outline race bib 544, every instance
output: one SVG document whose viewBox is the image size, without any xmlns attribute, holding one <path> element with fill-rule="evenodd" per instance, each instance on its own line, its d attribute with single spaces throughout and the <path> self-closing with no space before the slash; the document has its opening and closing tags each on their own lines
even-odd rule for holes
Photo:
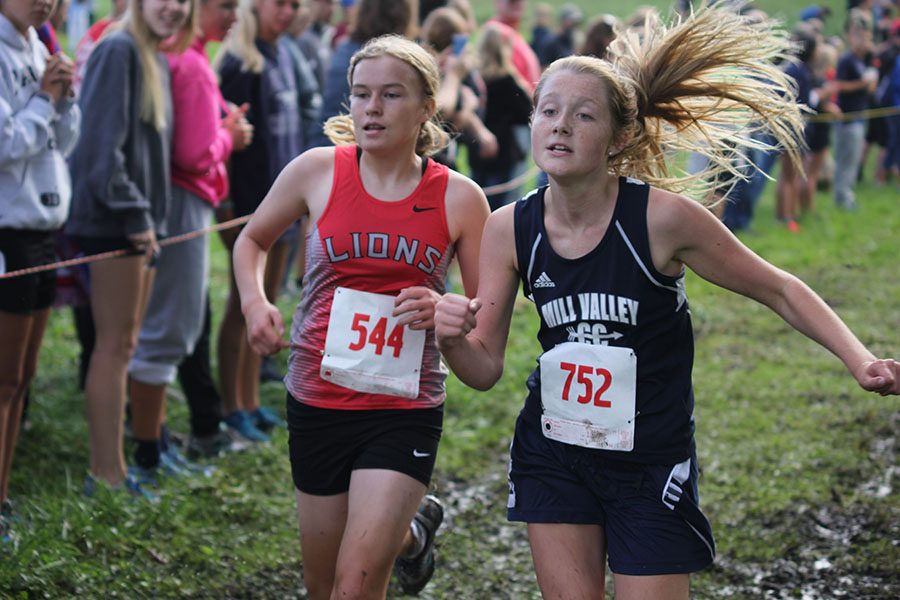
<svg viewBox="0 0 900 600">
<path fill-rule="evenodd" d="M 426 331 L 410 329 L 397 323 L 400 317 L 391 317 L 395 297 L 337 287 L 333 299 L 320 374 L 323 379 L 357 391 L 394 395 L 406 398 L 417 398 Z"/>
</svg>

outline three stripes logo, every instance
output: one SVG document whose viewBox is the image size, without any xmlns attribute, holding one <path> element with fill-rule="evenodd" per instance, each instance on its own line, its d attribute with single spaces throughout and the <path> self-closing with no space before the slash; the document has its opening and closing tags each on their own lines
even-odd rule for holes
<svg viewBox="0 0 900 600">
<path fill-rule="evenodd" d="M 661 500 L 665 506 L 672 510 L 675 510 L 675 506 L 679 503 L 684 492 L 685 483 L 688 479 L 690 475 L 690 468 L 691 460 L 688 459 L 674 466 L 670 473 L 662 492 Z"/>
<path fill-rule="evenodd" d="M 669 509 L 674 510 L 676 505 L 680 500 L 683 493 L 682 487 L 676 482 L 671 479 L 667 483 L 667 485 L 663 492 L 662 501 Z"/>
<path fill-rule="evenodd" d="M 547 272 L 542 272 L 533 284 L 532 288 L 550 288 L 555 287 L 555 284 L 546 273 Z"/>
</svg>

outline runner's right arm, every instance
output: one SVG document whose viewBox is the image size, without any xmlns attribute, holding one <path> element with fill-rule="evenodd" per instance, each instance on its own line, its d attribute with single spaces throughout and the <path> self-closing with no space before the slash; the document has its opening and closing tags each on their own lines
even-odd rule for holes
<svg viewBox="0 0 900 600">
<path fill-rule="evenodd" d="M 454 372 L 466 385 L 481 390 L 490 389 L 499 379 L 503 371 L 505 350 L 518 284 L 518 271 L 516 263 L 513 217 L 515 205 L 508 205 L 492 214 L 487 221 L 481 243 L 478 294 L 473 299 L 457 294 L 445 294 L 436 307 L 435 330 L 440 350 Z"/>
<path fill-rule="evenodd" d="M 293 223 L 305 215 L 310 215 L 310 222 L 315 223 L 325 206 L 331 187 L 335 149 L 322 147 L 310 150 L 296 158 L 284 168 L 236 241 L 233 252 L 234 272 L 251 347 L 262 355 L 272 354 L 286 347 L 284 322 L 279 310 L 266 297 L 263 284 L 267 252 L 281 234 Z"/>
</svg>

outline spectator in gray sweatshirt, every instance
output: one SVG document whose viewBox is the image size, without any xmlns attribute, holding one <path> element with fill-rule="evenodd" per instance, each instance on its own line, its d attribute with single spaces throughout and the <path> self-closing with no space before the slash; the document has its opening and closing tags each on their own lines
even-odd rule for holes
<svg viewBox="0 0 900 600">
<path fill-rule="evenodd" d="M 159 250 L 157 239 L 165 234 L 164 228 L 170 197 L 170 143 L 172 119 L 168 63 L 159 51 L 161 42 L 180 31 L 184 33 L 176 38 L 189 45 L 195 16 L 191 0 L 131 0 L 127 14 L 98 45 L 88 60 L 80 98 L 84 130 L 90 132 L 77 146 L 72 159 L 73 191 L 72 213 L 66 229 L 87 255 L 125 247 L 127 256 L 90 263 L 91 303 L 97 335 L 85 384 L 90 441 L 90 469 L 85 484 L 85 493 L 92 493 L 98 481 L 125 489 L 136 495 L 149 496 L 141 480 L 126 473 L 122 441 L 127 372 L 154 275 L 154 258 Z M 159 423 L 154 413 L 163 407 L 134 403 L 132 407 L 134 436 L 141 440 L 143 423 Z"/>
<path fill-rule="evenodd" d="M 78 136 L 79 112 L 71 97 L 73 65 L 63 54 L 49 56 L 34 30 L 45 22 L 54 8 L 53 0 L 40 3 L 29 0 L 1 0 L 0 5 L 0 273 L 54 262 L 53 241 L 55 232 L 63 226 L 69 211 L 71 188 L 64 157 L 73 147 Z M 39 350 L 55 294 L 55 270 L 0 280 L 0 330 L 4 339 L 0 347 L 0 538 L 8 538 L 11 507 L 8 497 L 9 474 L 26 390 L 35 373 Z"/>
</svg>

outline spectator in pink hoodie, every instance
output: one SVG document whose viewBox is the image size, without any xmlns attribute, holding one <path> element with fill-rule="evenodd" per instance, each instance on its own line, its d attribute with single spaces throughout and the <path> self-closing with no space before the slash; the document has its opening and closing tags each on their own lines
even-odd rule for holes
<svg viewBox="0 0 900 600">
<path fill-rule="evenodd" d="M 243 115 L 248 107 L 230 108 L 223 99 L 205 51 L 206 42 L 222 40 L 236 20 L 237 0 L 201 0 L 198 6 L 199 35 L 182 54 L 168 54 L 174 119 L 171 161 L 172 203 L 167 218 L 167 232 L 172 236 L 203 229 L 210 225 L 214 209 L 228 193 L 228 180 L 225 163 L 233 150 L 243 149 L 251 141 L 252 129 Z M 129 391 L 132 402 L 132 425 L 136 442 L 135 465 L 152 473 L 160 467 L 173 474 L 185 474 L 193 468 L 172 446 L 160 445 L 160 431 L 165 412 L 166 387 L 176 378 L 178 366 L 191 352 L 201 332 L 206 304 L 209 257 L 207 240 L 204 236 L 167 246 L 160 253 L 156 277 L 134 355 L 129 363 Z M 209 431 L 198 432 L 212 437 L 218 433 L 218 422 L 214 420 Z"/>
</svg>

